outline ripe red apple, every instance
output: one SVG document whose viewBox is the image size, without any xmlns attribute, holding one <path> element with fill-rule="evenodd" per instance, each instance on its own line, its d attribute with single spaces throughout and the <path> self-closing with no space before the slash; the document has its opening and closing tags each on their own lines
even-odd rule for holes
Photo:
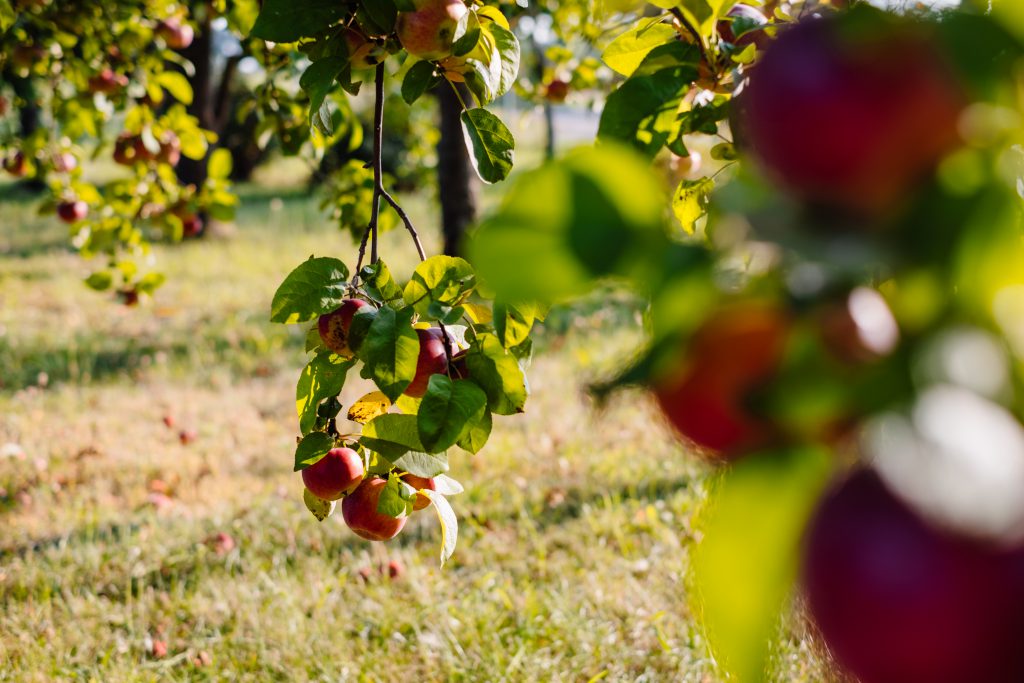
<svg viewBox="0 0 1024 683">
<path fill-rule="evenodd" d="M 54 155 L 53 162 L 54 170 L 59 173 L 69 173 L 76 169 L 78 165 L 77 157 L 70 152 L 61 152 Z"/>
<path fill-rule="evenodd" d="M 558 79 L 554 79 L 545 85 L 545 96 L 549 101 L 557 103 L 565 102 L 570 90 L 570 86 L 568 82 Z"/>
<path fill-rule="evenodd" d="M 192 43 L 194 39 L 194 30 L 191 25 L 181 23 L 180 19 L 173 18 L 158 22 L 155 32 L 158 36 L 162 38 L 168 47 L 174 50 L 182 50 L 188 48 Z"/>
<path fill-rule="evenodd" d="M 781 364 L 790 323 L 782 310 L 766 304 L 746 303 L 720 310 L 702 324 L 691 340 L 686 353 L 686 364 L 681 372 L 656 384 L 654 393 L 665 415 L 681 435 L 704 448 L 719 452 L 723 457 L 734 457 L 744 450 L 763 445 L 772 435 L 772 426 L 749 411 L 746 404 L 752 393 L 768 381 Z"/>
<path fill-rule="evenodd" d="M 430 377 L 435 374 L 446 374 L 448 367 L 448 361 L 444 346 L 443 336 L 441 330 L 436 328 L 428 329 L 415 329 L 420 343 L 416 372 L 413 380 L 405 390 L 403 394 L 415 398 L 423 397 L 427 390 Z"/>
<path fill-rule="evenodd" d="M 88 213 L 88 204 L 81 200 L 67 200 L 60 202 L 57 206 L 56 211 L 59 218 L 64 222 L 70 224 L 74 224 L 84 220 Z"/>
<path fill-rule="evenodd" d="M 811 522 L 805 539 L 802 578 L 809 611 L 838 662 L 863 683 L 956 683 L 967 681 L 1006 683 L 1024 680 L 1024 653 L 1019 646 L 1024 600 L 1024 554 L 1019 549 L 1009 551 L 933 528 L 887 489 L 876 473 L 864 469 L 852 475 L 825 496 Z"/>
<path fill-rule="evenodd" d="M 716 25 L 719 36 L 724 41 L 740 47 L 744 47 L 750 44 L 755 44 L 758 49 L 764 49 L 770 40 L 768 35 L 762 30 L 753 30 L 753 26 L 765 26 L 768 22 L 766 16 L 757 8 L 741 3 L 733 6 L 727 13 L 727 18 L 720 19 Z M 746 31 L 737 39 L 733 24 L 737 20 L 743 23 Z"/>
<path fill-rule="evenodd" d="M 97 74 L 89 78 L 88 83 L 88 88 L 91 93 L 113 94 L 121 90 L 127 86 L 129 82 L 127 75 L 114 72 L 111 68 L 105 67 Z"/>
<path fill-rule="evenodd" d="M 445 58 L 451 54 L 454 36 L 459 21 L 468 11 L 462 0 L 415 0 L 416 10 L 411 12 L 399 12 L 395 28 L 400 42 L 405 50 L 415 57 L 426 60 L 437 60 Z"/>
<path fill-rule="evenodd" d="M 179 432 L 179 440 L 182 445 L 187 445 L 195 441 L 198 437 L 197 431 L 190 429 L 184 429 Z"/>
<path fill-rule="evenodd" d="M 379 513 L 377 509 L 379 498 L 387 483 L 385 479 L 374 477 L 368 477 L 353 492 L 342 500 L 342 511 L 344 520 L 351 530 L 362 538 L 373 541 L 384 541 L 396 537 L 408 521 L 406 516 L 395 518 Z"/>
<path fill-rule="evenodd" d="M 348 332 L 354 315 L 361 309 L 369 305 L 366 301 L 358 299 L 345 299 L 339 308 L 330 313 L 321 315 L 318 321 L 319 334 L 324 345 L 333 352 L 343 357 L 351 357 L 355 354 L 348 345 Z"/>
<path fill-rule="evenodd" d="M 846 25 L 841 17 L 805 20 L 782 33 L 768 46 L 735 105 L 733 123 L 737 142 L 759 163 L 770 177 L 801 200 L 869 216 L 891 212 L 927 178 L 941 158 L 959 145 L 958 121 L 965 104 L 964 95 L 930 34 L 923 27 L 892 18 L 870 30 Z"/>
<path fill-rule="evenodd" d="M 4 170 L 13 176 L 19 178 L 24 177 L 27 172 L 28 166 L 27 159 L 23 152 L 19 151 L 4 160 L 3 165 Z"/>
<path fill-rule="evenodd" d="M 410 474 L 404 474 L 402 480 L 417 490 L 425 490 L 436 491 L 436 484 L 433 478 L 428 478 L 420 477 Z M 431 502 L 427 496 L 418 493 L 413 508 L 414 511 L 420 511 L 430 506 Z"/>
<path fill-rule="evenodd" d="M 202 217 L 193 213 L 182 218 L 183 230 L 183 235 L 186 237 L 197 237 L 201 235 L 205 226 Z"/>
<path fill-rule="evenodd" d="M 387 572 L 390 579 L 396 579 L 401 578 L 405 571 L 404 565 L 398 560 L 391 560 L 387 566 Z"/>
<path fill-rule="evenodd" d="M 113 153 L 113 160 L 118 164 L 126 166 L 132 165 L 135 160 L 135 141 L 134 137 L 126 133 L 122 133 L 116 140 Z"/>
<path fill-rule="evenodd" d="M 322 500 L 336 500 L 354 491 L 364 479 L 364 462 L 357 452 L 349 448 L 334 448 L 314 464 L 302 470 L 302 479 L 307 489 Z"/>
<path fill-rule="evenodd" d="M 162 135 L 159 143 L 161 148 L 155 158 L 159 161 L 165 163 L 173 167 L 177 166 L 181 158 L 181 142 L 177 135 L 172 131 L 167 131 Z"/>
</svg>

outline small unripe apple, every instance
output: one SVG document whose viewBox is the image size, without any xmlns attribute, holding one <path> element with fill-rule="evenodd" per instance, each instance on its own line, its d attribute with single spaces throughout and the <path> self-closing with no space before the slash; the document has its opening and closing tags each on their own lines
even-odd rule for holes
<svg viewBox="0 0 1024 683">
<path fill-rule="evenodd" d="M 380 496 L 387 484 L 386 480 L 378 477 L 368 477 L 357 488 L 342 501 L 342 511 L 344 520 L 351 530 L 360 537 L 373 541 L 385 541 L 395 537 L 405 526 L 407 519 L 405 515 L 395 518 L 379 513 L 377 509 Z"/>
<path fill-rule="evenodd" d="M 1020 549 L 1007 549 L 933 527 L 893 494 L 874 471 L 861 469 L 824 496 L 807 530 L 803 554 L 802 581 L 809 611 L 837 662 L 864 683 L 885 683 L 982 681 L 1000 683 L 1024 680 L 1024 656 L 1018 642 L 1021 630 L 1024 587 L 1024 556 Z"/>
<path fill-rule="evenodd" d="M 720 37 L 724 41 L 740 47 L 744 47 L 750 44 L 754 44 L 760 49 L 764 49 L 770 40 L 768 35 L 762 30 L 753 30 L 755 26 L 759 27 L 768 24 L 766 16 L 757 8 L 741 3 L 733 6 L 727 13 L 727 18 L 720 19 L 716 25 Z M 737 39 L 733 24 L 737 20 L 743 23 L 748 30 Z"/>
<path fill-rule="evenodd" d="M 408 53 L 423 60 L 437 60 L 445 58 L 451 54 L 455 32 L 460 20 L 468 11 L 462 0 L 415 0 L 416 11 L 398 13 L 396 30 L 400 43 Z"/>
<path fill-rule="evenodd" d="M 891 17 L 869 31 L 862 26 L 847 26 L 840 17 L 805 20 L 782 32 L 766 49 L 743 92 L 734 103 L 733 129 L 738 145 L 752 156 L 772 179 L 803 201 L 871 217 L 893 212 L 927 179 L 942 158 L 961 144 L 957 125 L 966 99 L 933 36 L 922 26 Z"/>
<path fill-rule="evenodd" d="M 565 102 L 570 90 L 570 84 L 564 80 L 558 79 L 554 79 L 545 85 L 545 96 L 549 101 L 557 103 Z"/>
<path fill-rule="evenodd" d="M 167 46 L 174 50 L 180 50 L 188 48 L 192 43 L 194 39 L 194 30 L 191 25 L 182 22 L 176 18 L 172 18 L 158 22 L 156 29 L 156 34 L 163 39 Z"/>
<path fill-rule="evenodd" d="M 84 220 L 88 213 L 88 204 L 81 200 L 68 200 L 60 202 L 57 206 L 56 211 L 59 218 L 64 222 L 70 224 L 74 224 Z"/>
<path fill-rule="evenodd" d="M 347 358 L 352 357 L 354 353 L 348 344 L 348 332 L 354 315 L 361 309 L 369 305 L 366 301 L 358 299 L 345 299 L 339 308 L 330 313 L 321 315 L 318 321 L 318 327 L 320 338 L 325 346 L 338 355 Z"/>
<path fill-rule="evenodd" d="M 336 500 L 354 491 L 364 479 L 364 462 L 357 452 L 349 448 L 333 448 L 321 459 L 312 465 L 302 470 L 302 479 L 307 489 L 316 496 L 324 500 Z"/>
<path fill-rule="evenodd" d="M 423 397 L 427 390 L 430 377 L 435 374 L 447 374 L 448 364 L 447 355 L 445 351 L 443 337 L 441 330 L 436 328 L 428 329 L 415 329 L 420 343 L 416 372 L 413 380 L 405 390 L 403 394 L 415 398 Z"/>
<path fill-rule="evenodd" d="M 408 484 L 417 490 L 425 490 L 436 491 L 436 484 L 433 478 L 428 478 L 420 477 L 410 474 L 405 474 L 402 478 L 404 482 Z M 413 507 L 414 511 L 420 511 L 430 506 L 431 502 L 429 498 L 422 494 L 417 494 L 416 500 Z"/>
<path fill-rule="evenodd" d="M 664 414 L 680 434 L 696 444 L 725 458 L 735 457 L 746 450 L 764 445 L 773 434 L 772 426 L 752 412 L 747 405 L 753 393 L 766 385 L 781 364 L 790 324 L 785 312 L 768 304 L 745 303 L 720 310 L 702 324 L 690 341 L 681 372 L 663 379 L 655 385 L 654 392 Z"/>
<path fill-rule="evenodd" d="M 27 172 L 28 166 L 27 159 L 23 152 L 19 151 L 14 154 L 6 158 L 3 163 L 4 170 L 13 176 L 19 178 L 24 177 Z"/>
</svg>

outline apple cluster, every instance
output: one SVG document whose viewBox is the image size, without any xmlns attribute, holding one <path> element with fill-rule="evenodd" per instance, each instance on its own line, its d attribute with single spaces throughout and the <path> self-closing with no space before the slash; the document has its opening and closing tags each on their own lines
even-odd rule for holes
<svg viewBox="0 0 1024 683">
<path fill-rule="evenodd" d="M 774 38 L 758 31 L 759 60 L 745 68 L 731 103 L 731 130 L 748 175 L 735 182 L 766 186 L 768 199 L 742 219 L 777 259 L 715 299 L 700 320 L 683 331 L 682 354 L 661 365 L 652 382 L 655 398 L 676 432 L 711 461 L 734 465 L 749 456 L 813 443 L 835 453 L 834 478 L 809 520 L 801 547 L 801 589 L 809 613 L 835 660 L 863 683 L 1003 682 L 1024 680 L 1024 656 L 1014 641 L 1024 629 L 1024 435 L 1020 411 L 1020 348 L 1013 345 L 1023 287 L 1019 196 L 1000 171 L 968 188 L 958 170 L 999 159 L 1007 142 L 991 115 L 982 80 L 999 69 L 976 55 L 966 65 L 957 40 L 980 26 L 973 16 L 915 20 L 861 7 L 844 13 L 822 13 L 779 27 Z M 763 25 L 764 15 L 738 4 L 730 18 Z M 741 44 L 728 23 L 717 28 L 722 41 Z M 979 219 L 977 211 L 994 206 L 1007 208 Z M 709 234 L 727 213 L 709 216 Z M 927 302 L 914 286 L 926 287 Z"/>
</svg>

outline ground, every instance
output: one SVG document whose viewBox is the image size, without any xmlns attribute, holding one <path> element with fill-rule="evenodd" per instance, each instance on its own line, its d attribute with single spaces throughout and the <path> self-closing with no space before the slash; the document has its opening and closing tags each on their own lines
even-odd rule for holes
<svg viewBox="0 0 1024 683">
<path fill-rule="evenodd" d="M 477 456 L 452 452 L 453 474 L 467 489 L 452 501 L 461 523 L 457 553 L 444 569 L 438 567 L 440 527 L 430 511 L 419 513 L 395 542 L 374 546 L 356 537 L 334 518 L 320 524 L 302 507 L 300 478 L 291 471 L 295 439 L 294 382 L 303 362 L 301 331 L 267 323 L 270 297 L 282 276 L 311 253 L 336 255 L 351 263 L 356 249 L 318 213 L 317 201 L 293 189 L 246 188 L 237 225 L 200 242 L 156 248 L 155 257 L 170 279 L 155 301 L 130 310 L 81 286 L 87 267 L 66 248 L 63 228 L 8 192 L 0 202 L 0 504 L 0 681 L 202 681 L 724 681 L 709 654 L 687 593 L 687 556 L 699 536 L 690 523 L 702 500 L 709 471 L 672 438 L 643 392 L 626 393 L 601 410 L 587 398 L 584 386 L 632 353 L 640 338 L 639 310 L 628 299 L 604 308 L 603 298 L 554 312 L 538 340 L 539 353 L 529 372 L 532 392 L 527 415 L 500 419 L 488 446 Z M 828 678 L 798 617 L 781 627 L 767 678 L 776 681 L 820 681 Z M 382 252 L 400 273 L 414 264 L 403 233 L 386 235 Z M 431 206 L 412 201 L 431 248 L 437 245 Z M 400 560 L 407 572 L 393 581 L 376 568 Z M 183 445 L 179 431 L 194 429 L 196 440 Z M 349 402 L 366 387 L 353 385 L 345 390 Z"/>
</svg>

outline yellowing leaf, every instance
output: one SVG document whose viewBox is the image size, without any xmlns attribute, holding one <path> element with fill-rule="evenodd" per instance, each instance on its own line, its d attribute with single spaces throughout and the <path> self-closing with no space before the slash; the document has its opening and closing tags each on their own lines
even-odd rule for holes
<svg viewBox="0 0 1024 683">
<path fill-rule="evenodd" d="M 493 315 L 491 310 L 485 306 L 471 303 L 464 303 L 462 305 L 472 321 L 477 324 L 489 324 L 493 319 Z"/>
<path fill-rule="evenodd" d="M 458 521 L 453 509 L 444 496 L 435 491 L 423 490 L 422 494 L 429 498 L 441 524 L 442 532 L 442 542 L 440 556 L 441 567 L 453 554 L 456 547 L 458 531 Z"/>
<path fill-rule="evenodd" d="M 391 402 L 381 391 L 375 391 L 365 395 L 354 403 L 350 408 L 347 414 L 347 419 L 364 425 L 374 418 L 387 412 L 391 406 Z"/>
<path fill-rule="evenodd" d="M 305 505 L 317 520 L 321 522 L 331 515 L 335 509 L 336 503 L 332 501 L 323 500 L 311 493 L 308 489 L 304 489 L 303 494 L 303 500 Z"/>
</svg>

